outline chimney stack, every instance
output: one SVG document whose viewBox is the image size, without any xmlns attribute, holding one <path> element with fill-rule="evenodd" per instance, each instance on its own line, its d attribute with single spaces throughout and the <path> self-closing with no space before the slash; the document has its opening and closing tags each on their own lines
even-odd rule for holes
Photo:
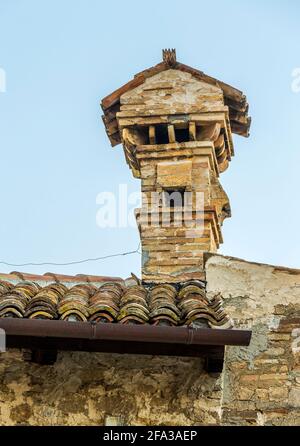
<svg viewBox="0 0 300 446">
<path fill-rule="evenodd" d="M 107 97 L 103 99 L 104 121 L 108 135 L 113 146 L 121 142 L 123 146 L 126 160 L 134 176 L 141 179 L 142 207 L 135 212 L 140 233 L 142 252 L 142 279 L 144 283 L 176 283 L 191 280 L 204 279 L 203 260 L 204 252 L 216 252 L 223 240 L 221 229 L 224 219 L 231 216 L 229 200 L 219 181 L 220 174 L 226 170 L 234 153 L 232 132 L 248 137 L 251 120 L 248 116 L 248 105 L 242 92 L 201 72 L 176 61 L 176 51 L 172 50 L 163 50 L 163 62 L 136 75 L 134 79 Z"/>
</svg>

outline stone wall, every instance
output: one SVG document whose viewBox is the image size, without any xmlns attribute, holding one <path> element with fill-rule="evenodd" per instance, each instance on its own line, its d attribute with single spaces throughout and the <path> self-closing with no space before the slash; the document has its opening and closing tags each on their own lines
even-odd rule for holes
<svg viewBox="0 0 300 446">
<path fill-rule="evenodd" d="M 52 366 L 41 366 L 24 362 L 18 350 L 1 355 L 0 370 L 0 425 L 20 424 L 41 425 L 103 425 L 106 416 L 120 417 L 125 425 L 181 425 L 218 424 L 220 420 L 220 378 L 210 376 L 203 372 L 201 359 L 170 358 L 92 353 L 60 353 L 57 363 Z"/>
<path fill-rule="evenodd" d="M 222 398 L 222 424 L 255 425 L 300 425 L 300 270 L 295 270 L 246 262 L 242 260 L 213 255 L 206 261 L 207 290 L 211 296 L 221 292 L 223 298 L 225 311 L 234 319 L 235 326 L 243 328 L 251 328 L 253 332 L 251 344 L 248 348 L 227 347 L 225 368 L 223 372 L 224 388 Z"/>
<path fill-rule="evenodd" d="M 54 366 L 41 366 L 23 361 L 21 352 L 14 350 L 0 355 L 0 425 L 22 424 L 41 425 L 103 425 L 106 416 L 121 417 L 125 425 L 209 425 L 222 424 L 295 425 L 300 423 L 300 338 L 300 270 L 292 270 L 251 263 L 212 254 L 206 261 L 207 288 L 210 296 L 221 293 L 226 311 L 234 319 L 236 326 L 253 329 L 252 341 L 249 348 L 227 347 L 224 371 L 221 376 L 208 375 L 203 369 L 202 359 L 177 358 L 61 352 Z"/>
</svg>

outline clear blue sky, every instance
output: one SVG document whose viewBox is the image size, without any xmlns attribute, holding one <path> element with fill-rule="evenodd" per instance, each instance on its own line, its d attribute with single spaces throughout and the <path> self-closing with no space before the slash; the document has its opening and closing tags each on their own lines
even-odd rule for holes
<svg viewBox="0 0 300 446">
<path fill-rule="evenodd" d="M 235 137 L 235 158 L 221 180 L 231 200 L 233 215 L 223 226 L 224 241 L 221 253 L 260 262 L 300 267 L 299 204 L 300 128 L 300 94 L 291 92 L 292 70 L 300 66 L 300 0 L 216 0 L 212 2 L 181 0 L 148 1 L 52 0 L 0 0 L 0 67 L 6 71 L 7 91 L 0 94 L 0 137 L 1 159 L 0 189 L 1 217 L 0 221 L 1 259 L 13 263 L 50 261 L 63 262 L 136 249 L 139 239 L 137 229 L 100 229 L 96 224 L 96 195 L 102 191 L 117 191 L 119 183 L 128 183 L 130 191 L 139 190 L 139 181 L 133 179 L 124 159 L 121 146 L 111 148 L 101 120 L 100 99 L 131 79 L 134 74 L 159 62 L 163 47 L 176 47 L 178 60 L 199 69 L 244 91 L 247 95 L 253 120 L 250 139 Z M 14 269 L 37 273 L 51 271 L 69 274 L 83 273 L 126 276 L 132 271 L 139 274 L 139 254 L 76 266 L 15 268 L 0 265 L 0 271 L 8 272 Z"/>
</svg>

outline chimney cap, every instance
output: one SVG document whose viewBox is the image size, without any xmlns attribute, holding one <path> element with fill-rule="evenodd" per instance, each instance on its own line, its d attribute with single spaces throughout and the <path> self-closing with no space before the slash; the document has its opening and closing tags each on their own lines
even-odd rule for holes
<svg viewBox="0 0 300 446">
<path fill-rule="evenodd" d="M 176 65 L 177 61 L 176 60 L 176 49 L 174 48 L 170 49 L 163 49 L 162 52 L 163 58 L 163 62 L 167 65 L 171 67 Z"/>
</svg>

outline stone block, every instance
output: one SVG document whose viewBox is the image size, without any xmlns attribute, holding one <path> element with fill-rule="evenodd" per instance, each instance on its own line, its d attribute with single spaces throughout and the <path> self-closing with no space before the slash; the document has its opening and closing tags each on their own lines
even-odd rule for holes
<svg viewBox="0 0 300 446">
<path fill-rule="evenodd" d="M 162 162 L 158 163 L 157 168 L 157 183 L 161 186 L 166 188 L 168 187 L 173 188 L 190 186 L 192 183 L 192 161 L 175 161 L 173 162 Z"/>
</svg>

